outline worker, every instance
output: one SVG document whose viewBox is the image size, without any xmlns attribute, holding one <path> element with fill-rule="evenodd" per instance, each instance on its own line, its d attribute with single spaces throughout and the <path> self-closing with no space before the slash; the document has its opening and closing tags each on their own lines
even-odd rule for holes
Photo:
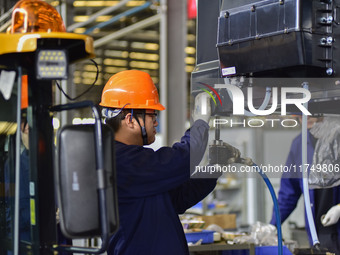
<svg viewBox="0 0 340 255">
<path fill-rule="evenodd" d="M 283 223 L 295 209 L 298 201 L 303 192 L 303 186 L 302 169 L 300 172 L 300 167 L 302 164 L 302 134 L 299 134 L 292 142 L 289 154 L 286 162 L 286 166 L 291 169 L 296 169 L 296 171 L 287 172 L 282 174 L 279 192 L 278 193 L 278 200 L 281 219 L 281 223 Z M 321 216 L 327 213 L 330 208 L 336 204 L 340 203 L 340 189 L 338 185 L 337 187 L 320 189 L 310 189 L 309 193 L 312 211 L 316 229 L 320 243 L 321 248 L 324 248 L 336 254 L 340 254 L 340 244 L 339 239 L 340 227 L 339 223 L 332 225 L 324 225 L 321 221 Z M 314 124 L 323 119 L 320 118 L 309 117 L 307 125 L 307 164 L 312 165 L 315 146 L 317 141 L 310 131 Z M 305 211 L 305 226 L 311 247 L 313 245 L 307 217 Z M 275 211 L 273 214 L 270 223 L 276 225 Z"/>
<path fill-rule="evenodd" d="M 21 133 L 21 142 L 22 142 L 20 158 L 20 196 L 19 229 L 19 236 L 20 240 L 27 241 L 31 241 L 30 230 L 30 221 L 29 188 L 29 155 L 28 132 L 28 124 L 25 117 L 23 119 L 20 127 Z M 9 238 L 13 238 L 14 233 L 13 228 L 12 220 L 14 215 L 14 179 L 14 168 L 11 168 L 10 165 L 9 160 L 6 160 L 4 168 L 4 177 L 6 198 L 6 210 L 7 234 Z"/>
<path fill-rule="evenodd" d="M 206 114 L 197 113 L 193 115 L 195 121 L 190 129 L 186 131 L 180 142 L 175 143 L 172 147 L 163 147 L 155 151 L 149 148 L 142 147 L 154 142 L 158 124 L 156 111 L 161 111 L 166 108 L 160 103 L 157 90 L 149 74 L 136 70 L 126 70 L 113 75 L 106 84 L 103 90 L 100 104 L 103 108 L 102 111 L 106 124 L 113 128 L 115 135 L 115 145 L 118 197 L 120 224 L 118 231 L 111 237 L 107 251 L 108 255 L 117 254 L 146 254 L 151 255 L 156 254 L 175 255 L 189 254 L 186 240 L 182 226 L 178 216 L 200 201 L 213 190 L 216 184 L 216 178 L 204 179 L 190 179 L 190 155 L 197 155 L 191 162 L 198 165 L 205 151 L 208 139 L 210 111 L 209 106 Z"/>
<path fill-rule="evenodd" d="M 20 130 L 21 136 L 20 155 L 20 190 L 19 229 L 19 239 L 27 242 L 31 241 L 30 216 L 29 173 L 29 127 L 27 119 L 28 95 L 28 90 L 27 75 L 22 76 L 21 93 L 21 119 Z M 10 239 L 14 237 L 14 232 L 13 230 L 14 226 L 13 222 L 14 212 L 14 197 L 15 199 L 14 188 L 15 179 L 14 172 L 14 159 L 11 160 L 7 159 L 4 166 L 4 182 L 6 198 L 5 202 L 6 210 L 6 225 L 7 235 Z M 10 139 L 13 141 L 9 144 L 14 147 L 10 150 L 14 153 L 15 151 L 15 139 Z"/>
</svg>

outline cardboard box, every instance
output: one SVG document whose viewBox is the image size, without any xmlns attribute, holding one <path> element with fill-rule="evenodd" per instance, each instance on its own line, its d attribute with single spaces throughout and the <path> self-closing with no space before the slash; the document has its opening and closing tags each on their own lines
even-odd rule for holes
<svg viewBox="0 0 340 255">
<path fill-rule="evenodd" d="M 200 216 L 205 223 L 205 228 L 212 224 L 215 224 L 223 228 L 224 229 L 236 229 L 236 214 L 219 214 L 221 215 L 204 216 Z"/>
</svg>

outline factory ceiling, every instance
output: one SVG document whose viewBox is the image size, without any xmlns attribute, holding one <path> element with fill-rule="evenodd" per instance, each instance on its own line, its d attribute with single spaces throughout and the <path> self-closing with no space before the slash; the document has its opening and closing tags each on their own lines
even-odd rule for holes
<svg viewBox="0 0 340 255">
<path fill-rule="evenodd" d="M 157 86 L 159 81 L 160 39 L 160 19 L 161 7 L 159 1 L 127 0 L 116 1 L 112 0 L 45 0 L 57 9 L 62 16 L 66 25 L 68 32 L 83 34 L 87 34 L 93 37 L 96 56 L 95 60 L 98 65 L 99 71 L 98 79 L 92 89 L 81 100 L 87 99 L 98 103 L 102 89 L 108 79 L 114 74 L 120 71 L 128 69 L 135 69 L 147 71 L 152 77 Z M 93 84 L 97 75 L 96 67 L 90 60 L 84 60 L 72 66 L 70 70 L 70 77 L 67 92 L 71 97 L 75 97 L 87 89 Z M 186 71 L 189 76 L 195 66 L 196 23 L 194 18 L 187 21 L 187 47 L 184 49 L 186 53 Z M 5 32 L 10 23 L 10 15 L 11 9 L 17 1 L 13 0 L 2 0 L 0 3 L 0 32 Z"/>
</svg>

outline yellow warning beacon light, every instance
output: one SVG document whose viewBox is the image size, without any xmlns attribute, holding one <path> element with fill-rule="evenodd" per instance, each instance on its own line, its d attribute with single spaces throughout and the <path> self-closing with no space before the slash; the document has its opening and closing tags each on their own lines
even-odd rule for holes
<svg viewBox="0 0 340 255">
<path fill-rule="evenodd" d="M 43 1 L 39 0 L 20 0 L 14 7 L 12 14 L 12 25 L 8 28 L 7 32 L 14 33 L 23 33 L 46 32 L 67 32 L 63 21 L 60 15 L 56 10 L 56 9 L 49 4 Z"/>
<path fill-rule="evenodd" d="M 32 68 L 35 70 L 36 78 L 40 80 L 68 79 L 68 65 L 82 59 L 95 57 L 92 37 L 85 35 L 66 32 L 64 23 L 60 15 L 56 9 L 48 3 L 41 0 L 21 0 L 13 7 L 11 26 L 7 29 L 7 33 L 0 33 L 0 64 L 9 65 L 9 59 L 12 63 L 16 62 L 18 66 L 23 66 L 27 68 Z M 34 61 L 34 65 L 28 64 L 27 57 Z"/>
</svg>

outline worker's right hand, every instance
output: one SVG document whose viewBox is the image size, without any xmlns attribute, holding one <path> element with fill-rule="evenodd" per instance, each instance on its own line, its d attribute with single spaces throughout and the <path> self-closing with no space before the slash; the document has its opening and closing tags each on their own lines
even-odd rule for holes
<svg viewBox="0 0 340 255">
<path fill-rule="evenodd" d="M 192 116 L 194 121 L 201 119 L 209 123 L 210 117 L 211 117 L 211 113 L 210 96 L 205 92 L 201 92 L 203 93 L 199 93 L 195 98 L 195 101 L 194 108 Z"/>
<path fill-rule="evenodd" d="M 240 160 L 240 156 L 241 154 L 239 150 L 231 145 L 227 143 L 223 142 L 223 145 L 226 149 L 227 147 L 227 156 L 226 154 L 227 159 L 227 163 L 230 164 L 241 161 Z"/>
<path fill-rule="evenodd" d="M 337 204 L 329 209 L 325 216 L 321 218 L 322 225 L 326 227 L 337 223 L 340 217 L 340 204 Z"/>
</svg>

